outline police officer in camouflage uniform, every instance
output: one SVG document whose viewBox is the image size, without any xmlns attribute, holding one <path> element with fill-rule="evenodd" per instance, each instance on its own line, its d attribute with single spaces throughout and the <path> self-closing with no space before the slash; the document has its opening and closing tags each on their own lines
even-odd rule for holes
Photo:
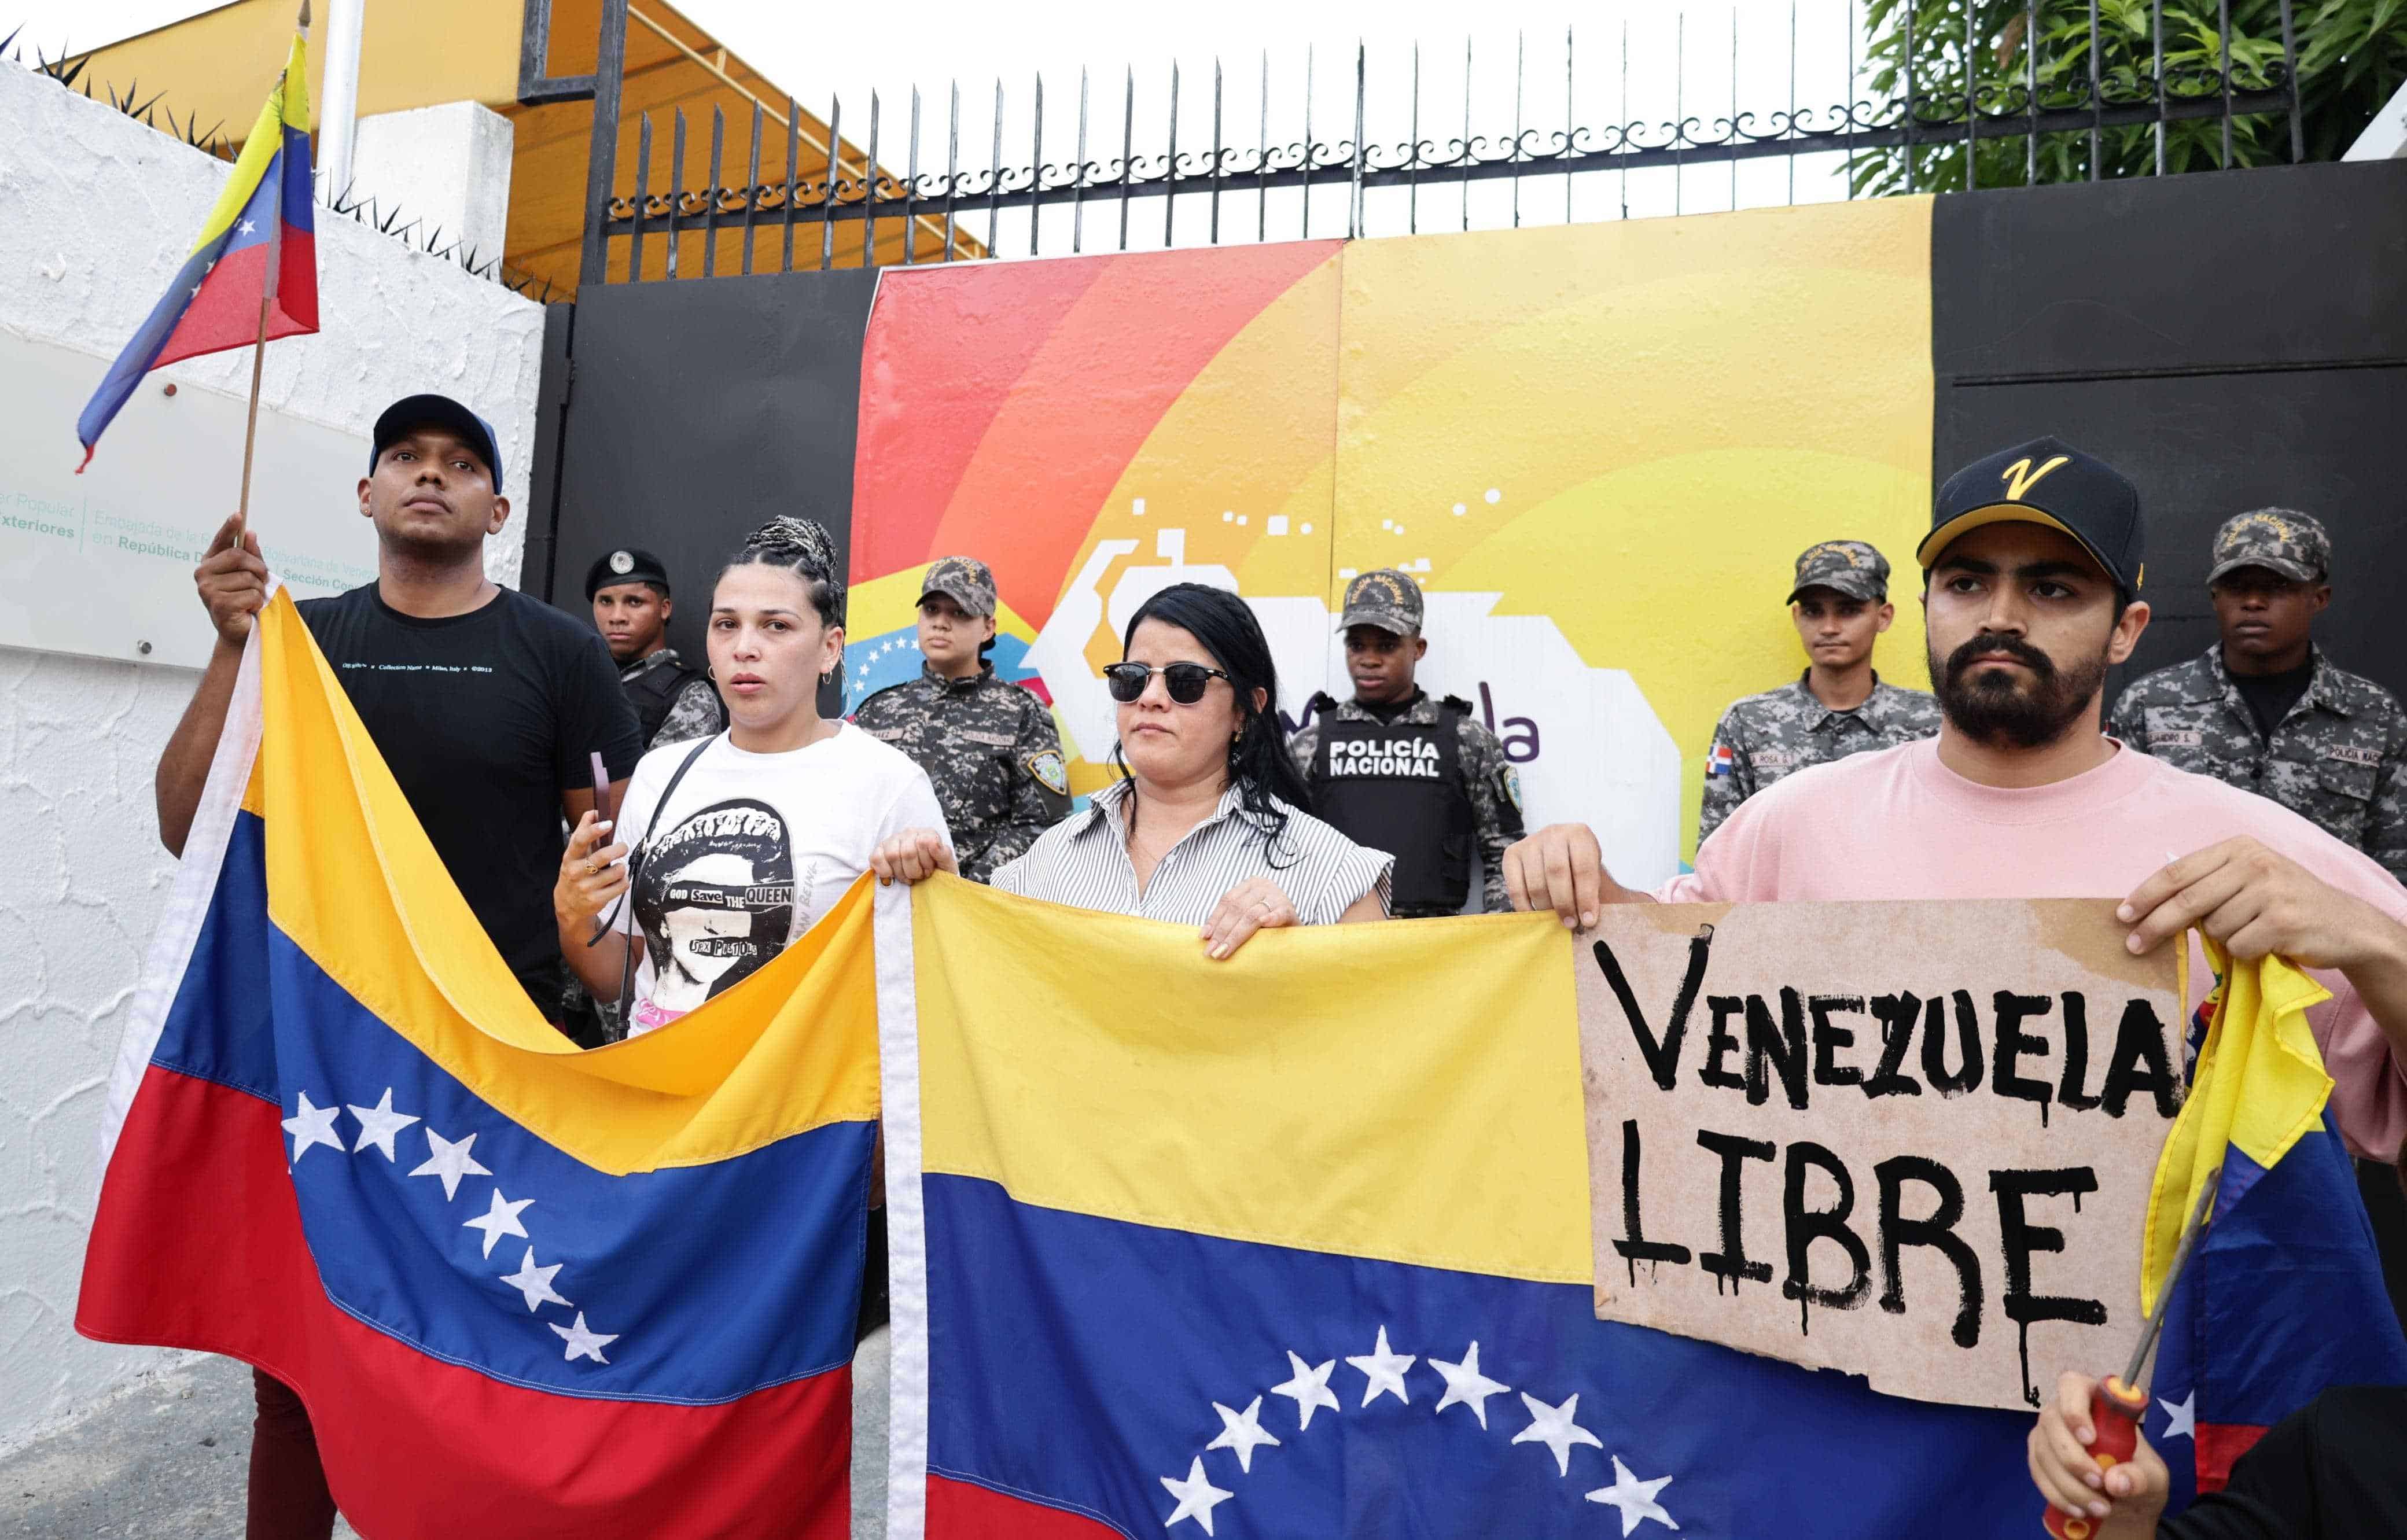
<svg viewBox="0 0 2407 1540">
<path fill-rule="evenodd" d="M 665 628 L 673 613 L 673 598 L 663 563 L 651 552 L 631 548 L 613 550 L 597 559 L 589 569 L 584 589 L 596 626 L 609 647 L 630 705 L 634 708 L 646 749 L 713 735 L 727 726 L 724 706 L 706 673 L 685 664 L 665 640 Z"/>
<path fill-rule="evenodd" d="M 1029 691 L 998 678 L 985 655 L 995 637 L 997 592 L 988 566 L 966 557 L 947 557 L 930 565 L 919 605 L 918 638 L 925 661 L 920 677 L 876 692 L 860 704 L 855 725 L 908 754 L 928 774 L 947 819 L 961 875 L 978 882 L 989 881 L 995 869 L 1023 854 L 1042 833 L 1067 814 L 1070 804 L 1066 766 L 1050 710 Z"/>
<path fill-rule="evenodd" d="M 2317 520 L 2294 510 L 2266 507 L 2228 520 L 2215 535 L 2208 583 L 2221 635 L 2218 644 L 2195 660 L 2148 675 L 2126 690 L 2111 709 L 2107 730 L 2133 749 L 2267 796 L 2362 850 L 2397 876 L 2407 879 L 2407 715 L 2395 696 L 2371 680 L 2337 667 L 2312 643 L 2312 621 L 2329 603 L 2329 538 Z"/>
<path fill-rule="evenodd" d="M 1895 613 L 1886 595 L 1889 564 L 1876 549 L 1862 541 L 1834 540 L 1809 547 L 1797 560 L 1788 606 L 1810 665 L 1797 681 L 1773 691 L 1742 699 L 1724 711 L 1709 751 L 1700 820 L 1700 845 L 1749 796 L 1800 768 L 1938 734 L 1942 714 L 1932 695 L 1882 682 L 1871 663 L 1874 637 L 1888 628 Z"/>
<path fill-rule="evenodd" d="M 1311 811 L 1356 842 L 1395 855 L 1391 913 L 1399 919 L 1455 914 L 1465 907 L 1474 847 L 1485 872 L 1479 909 L 1503 911 L 1509 906 L 1502 863 L 1503 850 L 1524 833 L 1518 777 L 1499 742 L 1460 697 L 1433 700 L 1415 684 L 1416 666 L 1426 651 L 1423 596 L 1416 581 L 1399 570 L 1384 569 L 1362 574 L 1348 584 L 1341 621 L 1355 696 L 1342 706 L 1325 692 L 1313 697 L 1317 719 L 1291 740 L 1291 751 L 1314 795 Z"/>
</svg>

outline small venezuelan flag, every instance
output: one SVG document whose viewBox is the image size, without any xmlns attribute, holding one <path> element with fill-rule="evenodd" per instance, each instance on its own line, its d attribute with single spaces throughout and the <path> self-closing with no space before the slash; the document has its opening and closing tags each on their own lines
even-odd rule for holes
<svg viewBox="0 0 2407 1540">
<path fill-rule="evenodd" d="M 261 302 L 266 302 L 265 339 L 319 331 L 305 29 L 294 36 L 283 73 L 264 104 L 229 178 L 186 262 L 108 372 L 78 419 L 78 431 L 88 465 L 98 438 L 148 371 L 170 363 L 263 341 Z"/>
<path fill-rule="evenodd" d="M 2279 957 L 2235 962 L 2210 939 L 2206 955 L 2223 982 L 2203 1011 L 2208 1028 L 2183 1111 L 2163 1148 L 2152 1194 L 2144 1262 L 2143 1305 L 2157 1306 L 2184 1218 L 2205 1203 L 2209 1219 L 2188 1263 L 2172 1287 L 2144 1431 L 2168 1462 L 2174 1507 L 2225 1486 L 2235 1462 L 2272 1427 L 2330 1386 L 2407 1384 L 2407 1347 L 2389 1302 L 2349 1155 L 2326 1105 L 2332 1085 L 2305 1011 L 2329 995 L 2315 979 Z"/>
</svg>

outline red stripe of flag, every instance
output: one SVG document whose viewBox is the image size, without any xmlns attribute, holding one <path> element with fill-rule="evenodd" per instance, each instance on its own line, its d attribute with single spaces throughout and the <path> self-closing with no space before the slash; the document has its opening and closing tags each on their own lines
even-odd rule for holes
<svg viewBox="0 0 2407 1540">
<path fill-rule="evenodd" d="M 153 1065 L 129 1112 L 90 1241 L 76 1327 L 96 1340 L 202 1349 L 249 1361 L 292 1387 L 307 1405 L 335 1500 L 364 1534 L 512 1536 L 514 1540 L 591 1540 L 596 1534 L 665 1540 L 842 1540 L 847 1532 L 851 1376 L 848 1366 L 706 1406 L 586 1398 L 524 1389 L 429 1355 L 357 1319 L 328 1299 L 304 1237 L 277 1106 L 255 1096 Z M 207 1207 L 212 1221 L 180 1226 L 144 1223 L 179 1205 Z"/>
</svg>

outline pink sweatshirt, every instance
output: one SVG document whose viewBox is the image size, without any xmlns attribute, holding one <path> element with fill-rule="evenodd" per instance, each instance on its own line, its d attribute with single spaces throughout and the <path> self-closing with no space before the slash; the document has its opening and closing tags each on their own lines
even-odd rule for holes
<svg viewBox="0 0 2407 1540">
<path fill-rule="evenodd" d="M 1656 895 L 1667 903 L 2056 897 L 2123 898 L 2166 862 L 2237 835 L 2250 835 L 2331 884 L 2407 924 L 2407 890 L 2373 861 L 2271 801 L 2122 748 L 2104 764 L 2072 779 L 2035 789 L 1996 789 L 1971 782 L 1941 764 L 1935 739 L 1864 753 L 1791 775 L 1747 800 L 1699 849 L 1695 872 L 1674 878 Z M 2337 971 L 2315 971 L 2335 998 L 2308 1013 L 2335 1086 L 2329 1103 L 2346 1142 L 2360 1155 L 2393 1161 L 2407 1132 L 2407 1075 L 2353 988 Z M 2214 980 L 2193 942 L 2190 1009 L 2202 1000 Z"/>
</svg>

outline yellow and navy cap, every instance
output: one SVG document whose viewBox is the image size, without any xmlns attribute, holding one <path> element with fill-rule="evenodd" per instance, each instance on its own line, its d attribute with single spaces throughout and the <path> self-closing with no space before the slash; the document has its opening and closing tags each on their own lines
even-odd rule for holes
<svg viewBox="0 0 2407 1540">
<path fill-rule="evenodd" d="M 2137 488 L 2105 462 L 2050 435 L 1996 452 L 1962 468 L 1948 478 L 1936 500 L 1932 527 L 1917 547 L 1916 561 L 1927 573 L 1954 540 L 1983 525 L 2006 521 L 2032 522 L 2058 529 L 2076 540 L 2103 569 L 2128 600 L 2137 595 L 2144 576 L 2144 527 Z"/>
</svg>

